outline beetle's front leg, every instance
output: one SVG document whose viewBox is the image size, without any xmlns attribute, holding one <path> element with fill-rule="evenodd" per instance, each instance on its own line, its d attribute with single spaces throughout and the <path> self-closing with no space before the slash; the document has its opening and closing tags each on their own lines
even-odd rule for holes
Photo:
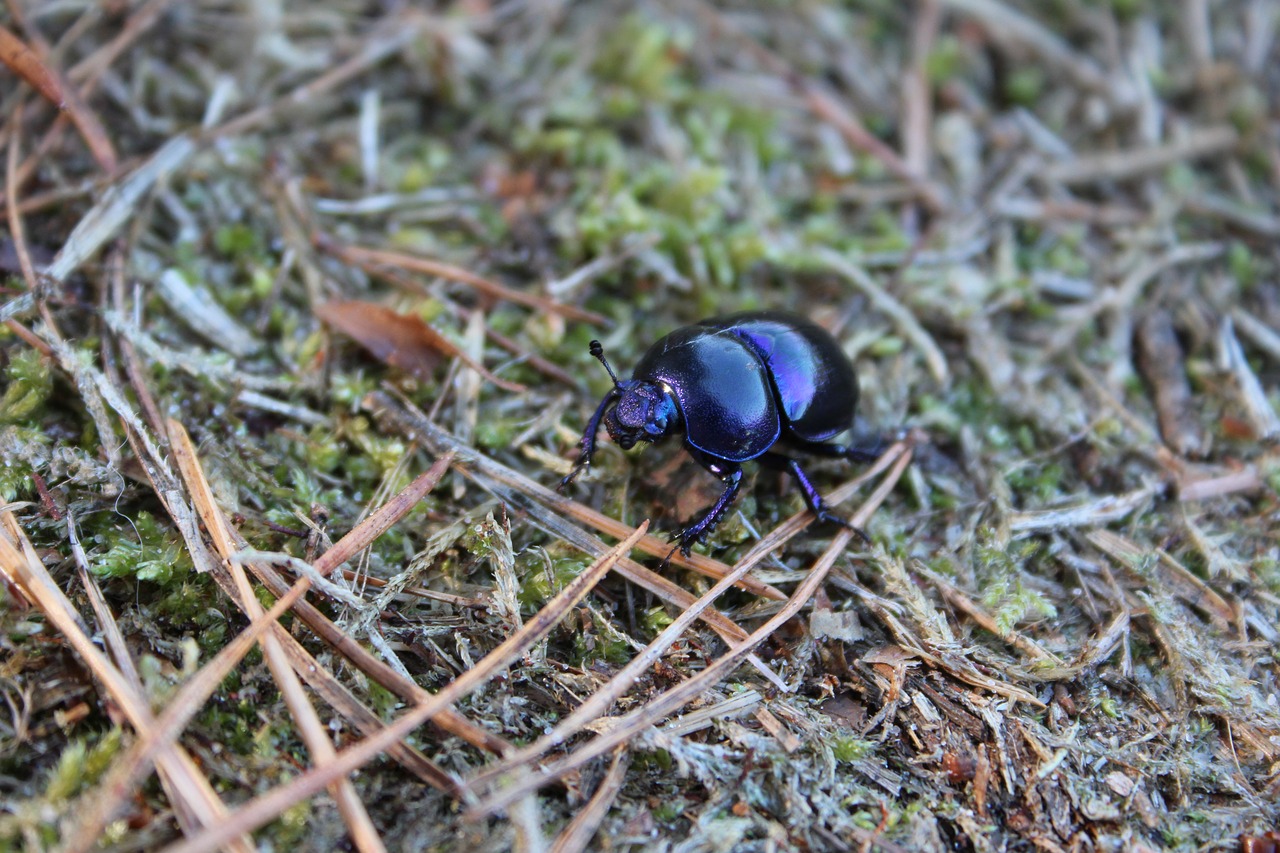
<svg viewBox="0 0 1280 853">
<path fill-rule="evenodd" d="M 681 530 L 677 536 L 681 553 L 686 557 L 690 555 L 692 546 L 704 540 L 720 522 L 730 509 L 740 490 L 742 477 L 740 464 L 711 457 L 691 447 L 689 451 L 693 458 L 709 471 L 721 479 L 724 484 L 724 489 L 715 503 L 697 520 Z"/>
<path fill-rule="evenodd" d="M 605 395 L 594 414 L 589 420 L 580 443 L 580 453 L 572 469 L 559 483 L 556 487 L 557 491 L 562 491 L 576 479 L 590 464 L 595 450 L 597 437 L 602 419 L 610 405 L 614 404 L 620 395 L 619 391 L 615 388 Z"/>
</svg>

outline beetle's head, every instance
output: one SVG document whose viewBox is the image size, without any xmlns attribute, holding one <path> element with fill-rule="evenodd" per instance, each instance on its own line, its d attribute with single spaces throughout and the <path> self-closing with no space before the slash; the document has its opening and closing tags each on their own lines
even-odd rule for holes
<svg viewBox="0 0 1280 853">
<path fill-rule="evenodd" d="M 672 391 L 661 383 L 641 380 L 631 380 L 618 384 L 619 397 L 615 406 L 606 413 L 603 421 L 611 438 L 623 449 L 630 449 L 639 441 L 655 442 L 668 434 L 678 423 L 678 411 Z"/>
<path fill-rule="evenodd" d="M 614 383 L 615 404 L 606 411 L 603 417 L 604 425 L 612 440 L 624 449 L 630 449 L 639 441 L 656 442 L 679 425 L 678 410 L 673 391 L 663 383 L 647 380 L 629 380 L 620 382 L 605 357 L 600 342 L 592 340 L 589 350 L 605 367 Z"/>
</svg>

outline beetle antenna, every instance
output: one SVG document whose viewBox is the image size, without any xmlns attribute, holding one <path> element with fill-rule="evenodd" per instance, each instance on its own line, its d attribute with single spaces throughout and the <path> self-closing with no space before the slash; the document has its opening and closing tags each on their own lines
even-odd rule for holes
<svg viewBox="0 0 1280 853">
<path fill-rule="evenodd" d="M 597 340 L 591 340 L 589 346 L 590 354 L 601 362 L 609 374 L 616 388 L 620 387 L 618 378 L 604 355 L 602 344 Z"/>
</svg>

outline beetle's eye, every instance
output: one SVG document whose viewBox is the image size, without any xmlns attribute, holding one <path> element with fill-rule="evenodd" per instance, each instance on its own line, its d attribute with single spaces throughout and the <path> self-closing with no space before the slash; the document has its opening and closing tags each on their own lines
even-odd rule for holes
<svg viewBox="0 0 1280 853">
<path fill-rule="evenodd" d="M 665 394 L 653 402 L 647 414 L 645 429 L 648 434 L 657 437 L 663 437 L 668 431 L 677 414 L 675 405 L 671 396 Z"/>
</svg>

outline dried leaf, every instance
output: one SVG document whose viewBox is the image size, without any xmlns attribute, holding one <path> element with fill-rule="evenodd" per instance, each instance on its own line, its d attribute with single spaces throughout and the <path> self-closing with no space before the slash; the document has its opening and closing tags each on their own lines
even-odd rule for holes
<svg viewBox="0 0 1280 853">
<path fill-rule="evenodd" d="M 384 306 L 357 300 L 327 302 L 314 308 L 316 315 L 325 323 L 354 340 L 378 358 L 390 365 L 406 371 L 423 380 L 429 380 L 442 355 L 459 358 L 472 369 L 503 389 L 517 393 L 526 390 L 525 386 L 500 379 L 463 352 L 454 344 L 418 317 L 400 314 Z"/>
</svg>

